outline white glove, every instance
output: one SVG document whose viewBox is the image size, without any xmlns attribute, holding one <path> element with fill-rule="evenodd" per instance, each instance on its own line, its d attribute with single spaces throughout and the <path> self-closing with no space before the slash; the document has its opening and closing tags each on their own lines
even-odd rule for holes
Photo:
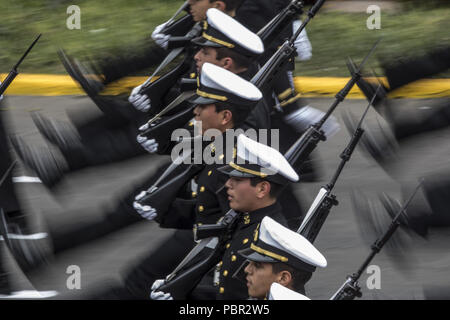
<svg viewBox="0 0 450 320">
<path fill-rule="evenodd" d="M 138 143 L 148 152 L 153 154 L 153 153 L 157 152 L 159 144 L 157 143 L 155 139 L 147 139 L 147 138 L 140 135 L 138 135 L 137 138 Z"/>
<path fill-rule="evenodd" d="M 306 130 L 310 125 L 318 122 L 325 114 L 325 113 L 320 110 L 313 108 L 309 106 L 304 106 L 293 112 L 285 116 L 284 119 L 288 124 L 295 128 L 297 132 L 302 132 Z M 329 138 L 336 134 L 340 130 L 340 126 L 337 120 L 334 116 L 330 116 L 327 120 L 322 127 L 326 137 Z"/>
<path fill-rule="evenodd" d="M 144 94 L 140 94 L 139 92 L 142 86 L 142 85 L 139 86 L 133 89 L 128 99 L 129 102 L 138 110 L 142 112 L 146 112 L 150 110 L 151 106 L 151 102 L 148 96 Z"/>
<path fill-rule="evenodd" d="M 161 291 L 156 291 L 166 282 L 162 279 L 159 279 L 154 282 L 151 288 L 152 292 L 151 291 L 150 298 L 153 300 L 173 300 L 173 298 L 170 293 L 165 293 Z"/>
<path fill-rule="evenodd" d="M 167 23 L 163 23 L 155 28 L 155 30 L 153 31 L 151 36 L 152 38 L 156 43 L 157 44 L 164 49 L 167 49 L 168 47 L 168 41 L 170 37 L 170 35 L 167 35 L 163 33 L 161 33 L 162 29 L 165 27 Z"/>
<path fill-rule="evenodd" d="M 157 212 L 156 209 L 152 208 L 151 206 L 145 205 L 141 205 L 141 204 L 137 202 L 140 200 L 147 194 L 146 191 L 143 191 L 135 197 L 136 202 L 133 202 L 133 206 L 134 208 L 138 213 L 140 215 L 145 219 L 146 219 L 150 221 L 154 220 L 157 216 Z"/>
<path fill-rule="evenodd" d="M 312 47 L 307 35 L 306 29 L 304 29 L 297 38 L 294 43 L 298 55 L 295 60 L 301 61 L 305 61 L 311 59 L 312 55 Z M 293 29 L 294 35 L 298 29 L 301 25 L 303 23 L 299 20 L 297 20 L 293 22 Z"/>
</svg>

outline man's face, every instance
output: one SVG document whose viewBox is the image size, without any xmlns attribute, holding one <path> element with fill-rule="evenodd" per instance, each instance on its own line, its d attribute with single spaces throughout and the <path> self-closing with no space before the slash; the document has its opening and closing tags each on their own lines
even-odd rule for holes
<svg viewBox="0 0 450 320">
<path fill-rule="evenodd" d="M 272 263 L 266 263 L 250 261 L 250 262 L 245 269 L 248 291 L 249 296 L 255 298 L 260 299 L 264 299 L 267 295 L 273 282 L 277 282 L 279 277 L 277 274 L 273 274 L 272 267 Z"/>
<path fill-rule="evenodd" d="M 246 212 L 253 211 L 255 204 L 259 202 L 259 198 L 257 196 L 257 187 L 251 185 L 249 178 L 230 177 L 227 181 L 225 185 L 227 187 L 227 191 L 230 208 L 236 211 Z"/>
<path fill-rule="evenodd" d="M 188 2 L 190 6 L 190 13 L 192 16 L 194 21 L 196 22 L 201 21 L 206 19 L 206 14 L 207 10 L 214 7 L 214 2 L 216 1 L 210 2 L 210 0 L 189 0 Z"/>
<path fill-rule="evenodd" d="M 201 134 L 203 135 L 207 130 L 212 129 L 216 129 L 221 130 L 222 126 L 222 118 L 223 120 L 222 112 L 216 112 L 216 107 L 213 103 L 209 105 L 199 105 L 194 109 L 195 121 L 202 121 L 202 130 Z"/>
<path fill-rule="evenodd" d="M 210 63 L 220 67 L 224 67 L 220 60 L 217 60 L 217 51 L 215 48 L 209 47 L 202 47 L 197 53 L 194 57 L 194 59 L 196 63 L 197 69 L 197 71 L 199 74 L 204 63 Z"/>
</svg>

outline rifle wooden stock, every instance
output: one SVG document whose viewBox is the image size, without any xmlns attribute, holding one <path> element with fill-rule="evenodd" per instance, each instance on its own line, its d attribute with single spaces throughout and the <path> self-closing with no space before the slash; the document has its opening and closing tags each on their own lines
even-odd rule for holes
<svg viewBox="0 0 450 320">
<path fill-rule="evenodd" d="M 194 231 L 195 239 L 196 241 L 209 238 L 222 236 L 226 230 L 226 226 L 225 226 L 221 224 L 215 224 L 211 225 L 195 225 L 194 227 Z"/>
<path fill-rule="evenodd" d="M 203 169 L 203 165 L 199 165 L 191 164 L 190 165 L 180 164 L 184 170 L 180 173 L 171 178 L 166 182 L 161 185 L 138 201 L 142 205 L 149 205 L 154 208 L 155 208 L 158 213 L 158 218 L 157 216 L 156 221 L 161 222 L 174 200 L 177 196 L 181 188 L 197 174 Z"/>
<path fill-rule="evenodd" d="M 177 36 L 182 34 L 193 27 L 195 23 L 195 22 L 190 14 L 187 14 L 171 24 L 161 30 L 161 33 L 168 35 L 172 35 Z"/>
<path fill-rule="evenodd" d="M 164 104 L 163 99 L 170 89 L 175 86 L 179 78 L 189 70 L 192 57 L 186 56 L 176 67 L 153 82 L 149 85 L 142 89 L 142 93 L 148 96 L 150 100 L 152 105 L 152 109 L 156 112 L 162 108 Z"/>
<path fill-rule="evenodd" d="M 211 252 L 209 256 L 201 262 L 189 268 L 182 272 L 176 277 L 165 284 L 158 289 L 158 290 L 166 293 L 170 293 L 175 300 L 186 300 L 188 296 L 195 288 L 201 280 L 206 273 L 211 270 L 214 266 L 218 264 L 222 258 L 225 251 L 225 244 L 218 244 L 215 249 Z"/>
<path fill-rule="evenodd" d="M 338 205 L 338 201 L 337 201 L 335 196 L 331 194 L 327 194 L 321 202 L 316 208 L 311 218 L 305 225 L 303 230 L 299 233 L 307 239 L 312 243 L 314 242 L 324 223 L 327 218 L 332 207 Z"/>
<path fill-rule="evenodd" d="M 167 141 L 168 137 L 168 133 L 170 133 L 177 129 L 182 127 L 188 123 L 193 117 L 193 109 L 196 107 L 192 105 L 183 111 L 172 116 L 163 117 L 160 121 L 156 121 L 151 124 L 150 128 L 142 132 L 140 135 L 143 136 L 154 139 L 159 142 Z"/>
<path fill-rule="evenodd" d="M 278 76 L 284 69 L 284 68 L 288 63 L 290 58 L 294 57 L 295 49 L 292 44 L 290 46 L 288 41 L 286 41 L 258 72 L 250 81 L 262 91 L 271 86 L 272 83 L 276 80 Z"/>
</svg>

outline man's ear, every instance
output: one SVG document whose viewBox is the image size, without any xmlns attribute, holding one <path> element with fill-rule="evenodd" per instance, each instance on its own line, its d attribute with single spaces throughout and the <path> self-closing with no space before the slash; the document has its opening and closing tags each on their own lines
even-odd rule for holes
<svg viewBox="0 0 450 320">
<path fill-rule="evenodd" d="M 277 282 L 282 285 L 286 287 L 290 287 L 292 283 L 292 276 L 290 272 L 285 270 L 283 271 L 281 271 L 278 276 L 278 280 Z"/>
<path fill-rule="evenodd" d="M 270 194 L 271 186 L 269 182 L 267 181 L 263 181 L 257 184 L 257 197 L 261 199 Z"/>
<path fill-rule="evenodd" d="M 221 1 L 215 1 L 213 5 L 213 7 L 223 12 L 226 12 L 226 6 L 225 2 Z"/>
<path fill-rule="evenodd" d="M 229 57 L 226 57 L 221 60 L 222 64 L 222 68 L 223 68 L 230 71 L 233 69 L 233 65 L 234 63 L 233 59 Z"/>
<path fill-rule="evenodd" d="M 223 110 L 222 113 L 222 119 L 221 124 L 225 126 L 233 121 L 233 116 L 231 111 L 229 110 Z"/>
</svg>

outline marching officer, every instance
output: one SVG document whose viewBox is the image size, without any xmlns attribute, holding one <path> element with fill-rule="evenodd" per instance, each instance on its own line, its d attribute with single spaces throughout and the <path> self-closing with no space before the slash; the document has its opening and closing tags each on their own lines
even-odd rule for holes
<svg viewBox="0 0 450 320">
<path fill-rule="evenodd" d="M 224 69 L 206 62 L 202 67 L 197 93 L 190 102 L 197 106 L 194 110 L 195 120 L 202 123 L 201 135 L 206 136 L 211 133 L 211 128 L 218 134 L 203 151 L 203 155 L 208 154 L 214 159 L 213 163 L 205 165 L 203 169 L 198 173 L 196 181 L 198 188 L 192 199 L 175 198 L 168 212 L 158 212 L 152 203 L 140 203 L 138 199 L 134 205 L 141 215 L 146 216 L 148 220 L 157 219 L 161 227 L 183 229 L 192 229 L 194 224 L 215 224 L 229 209 L 227 194 L 223 187 L 227 178 L 216 169 L 231 159 L 234 153 L 234 140 L 233 135 L 227 139 L 228 134 L 233 133 L 232 129 L 238 128 L 244 121 L 251 110 L 262 98 L 262 93 L 251 83 Z M 180 262 L 186 247 L 193 248 L 193 238 L 182 247 L 170 247 L 165 243 L 155 251 L 159 256 L 152 254 L 145 263 L 134 269 L 125 281 L 140 287 L 140 291 L 148 297 L 150 287 L 157 278 L 150 279 L 155 276 L 160 277 L 172 270 L 176 265 L 162 265 L 168 250 L 172 252 L 170 256 L 177 257 Z M 157 273 L 154 269 L 165 269 L 165 274 Z M 147 277 L 143 278 L 144 273 Z"/>
</svg>

